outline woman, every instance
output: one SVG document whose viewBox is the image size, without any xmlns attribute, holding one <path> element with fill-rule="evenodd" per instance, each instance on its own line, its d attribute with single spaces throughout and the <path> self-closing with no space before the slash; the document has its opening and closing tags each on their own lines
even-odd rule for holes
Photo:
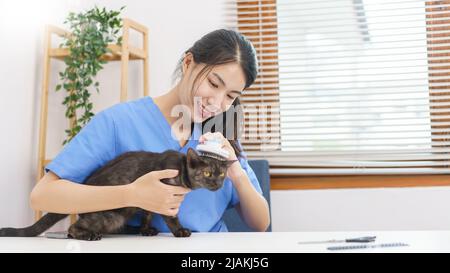
<svg viewBox="0 0 450 273">
<path fill-rule="evenodd" d="M 131 206 L 169 216 L 178 215 L 181 224 L 190 230 L 203 232 L 228 231 L 221 218 L 224 212 L 229 206 L 235 206 L 246 223 L 256 231 L 266 231 L 270 221 L 267 201 L 262 197 L 260 187 L 254 173 L 243 156 L 235 134 L 233 139 L 226 139 L 230 131 L 237 132 L 236 118 L 226 121 L 226 113 L 239 105 L 239 96 L 243 90 L 251 85 L 256 78 L 257 66 L 255 51 L 250 42 L 237 32 L 223 29 L 211 32 L 200 39 L 185 53 L 176 70 L 182 77 L 169 92 L 153 99 L 148 97 L 125 103 L 118 104 L 97 114 L 46 168 L 46 174 L 33 190 L 31 194 L 32 209 L 67 214 L 76 214 Z M 229 150 L 229 160 L 238 159 L 228 170 L 226 181 L 221 189 L 214 192 L 203 189 L 193 191 L 183 188 L 163 184 L 160 180 L 178 175 L 176 170 L 165 170 L 148 173 L 130 184 L 122 186 L 93 186 L 83 185 L 83 181 L 95 170 L 122 153 L 129 151 L 141 150 L 160 152 L 171 149 L 185 153 L 189 147 L 195 148 L 197 144 L 212 138 L 220 138 L 224 149 Z M 162 232 L 170 232 L 161 217 L 157 215 L 152 220 L 152 225 Z M 202 130 L 210 121 L 220 121 L 235 128 L 214 125 L 211 131 L 203 134 Z M 131 226 L 140 226 L 140 215 L 136 215 L 127 225 Z M 184 111 L 181 119 L 173 111 L 181 107 Z M 180 121 L 184 124 L 195 124 L 192 128 L 187 129 L 178 125 Z"/>
</svg>

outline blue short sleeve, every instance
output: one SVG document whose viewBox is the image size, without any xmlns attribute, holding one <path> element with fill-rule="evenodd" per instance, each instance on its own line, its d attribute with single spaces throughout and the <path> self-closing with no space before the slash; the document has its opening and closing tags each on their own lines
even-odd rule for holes
<svg viewBox="0 0 450 273">
<path fill-rule="evenodd" d="M 247 159 L 243 158 L 245 157 L 241 157 L 240 156 L 239 161 L 242 167 L 247 174 L 249 178 L 250 181 L 256 190 L 261 194 L 262 194 L 262 190 L 259 182 L 253 170 L 248 163 Z M 234 186 L 233 185 L 232 195 L 230 203 L 230 206 L 233 207 L 238 203 L 239 203 L 239 198 L 236 190 Z"/>
<path fill-rule="evenodd" d="M 52 171 L 62 179 L 64 179 L 79 183 L 83 183 L 88 176 L 94 171 L 115 157 L 115 128 L 113 119 L 109 116 L 107 111 L 103 111 L 94 116 L 89 123 L 85 125 L 82 129 L 45 168 L 46 171 Z"/>
</svg>

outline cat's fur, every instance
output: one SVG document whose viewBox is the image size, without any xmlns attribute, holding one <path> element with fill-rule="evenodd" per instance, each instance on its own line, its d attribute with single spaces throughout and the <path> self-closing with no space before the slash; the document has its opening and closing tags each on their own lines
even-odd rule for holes
<svg viewBox="0 0 450 273">
<path fill-rule="evenodd" d="M 131 183 L 141 176 L 152 171 L 171 169 L 179 170 L 179 174 L 173 178 L 163 179 L 162 182 L 170 185 L 181 186 L 192 189 L 204 188 L 214 191 L 222 187 L 228 167 L 233 161 L 223 161 L 198 155 L 193 149 L 189 149 L 186 155 L 182 153 L 170 150 L 162 153 L 142 152 L 127 152 L 112 160 L 89 176 L 85 182 L 86 185 L 104 186 L 123 185 Z M 118 209 L 89 213 L 79 214 L 79 219 L 68 229 L 69 237 L 82 240 L 100 240 L 103 234 L 108 234 L 120 232 L 131 218 L 141 209 L 133 207 L 127 207 Z M 0 229 L 0 237 L 34 237 L 42 233 L 67 216 L 66 214 L 48 213 L 33 225 L 25 228 L 6 228 Z M 181 226 L 177 217 L 162 216 L 171 231 L 176 237 L 190 237 L 191 231 Z M 150 226 L 152 213 L 144 210 L 140 231 L 143 236 L 156 235 L 159 231 Z"/>
</svg>

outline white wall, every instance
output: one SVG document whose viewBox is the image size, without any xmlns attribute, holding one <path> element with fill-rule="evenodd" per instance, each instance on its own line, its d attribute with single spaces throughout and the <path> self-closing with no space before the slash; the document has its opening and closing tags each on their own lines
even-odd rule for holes
<svg viewBox="0 0 450 273">
<path fill-rule="evenodd" d="M 9 225 L 21 225 L 31 222 L 33 214 L 29 207 L 28 196 L 34 182 L 36 170 L 37 110 L 37 94 L 40 82 L 42 55 L 41 43 L 42 27 L 46 17 L 61 6 L 55 3 L 51 8 L 35 13 L 40 7 L 38 1 L 8 1 L 0 0 L 0 35 L 1 39 L 0 48 L 0 147 L 1 151 L 0 164 L 0 226 Z"/>
<path fill-rule="evenodd" d="M 43 36 L 45 24 L 52 24 L 61 26 L 68 11 L 82 10 L 97 5 L 113 9 L 117 9 L 125 5 L 124 17 L 128 17 L 149 27 L 150 73 L 150 92 L 152 96 L 166 92 L 171 87 L 171 76 L 180 55 L 196 40 L 208 32 L 224 26 L 223 7 L 224 0 L 156 1 L 144 1 L 132 0 L 128 1 L 108 0 L 99 1 L 55 0 L 0 0 L 0 149 L 0 226 L 22 226 L 33 222 L 33 213 L 29 206 L 29 194 L 35 182 L 36 173 L 40 92 L 42 80 Z M 57 79 L 57 72 L 64 68 L 59 61 L 53 61 L 49 103 L 48 157 L 53 157 L 60 150 L 67 122 L 61 105 L 63 94 L 53 92 Z M 101 96 L 94 96 L 95 112 L 103 109 L 117 102 L 119 97 L 119 80 L 120 66 L 115 63 L 106 65 L 105 70 L 100 73 L 98 78 L 101 83 Z M 130 99 L 137 98 L 142 92 L 142 70 L 140 64 L 131 64 L 130 69 Z M 131 39 L 138 41 L 135 35 Z"/>
<path fill-rule="evenodd" d="M 358 231 L 381 230 L 450 230 L 450 187 L 427 187 L 425 188 L 392 188 L 370 189 L 354 189 L 287 191 L 271 191 L 273 231 Z"/>
</svg>

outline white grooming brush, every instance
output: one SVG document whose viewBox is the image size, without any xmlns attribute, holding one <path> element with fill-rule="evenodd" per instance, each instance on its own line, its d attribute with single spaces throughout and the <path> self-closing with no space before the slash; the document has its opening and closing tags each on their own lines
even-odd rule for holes
<svg viewBox="0 0 450 273">
<path fill-rule="evenodd" d="M 229 152 L 221 147 L 222 145 L 220 139 L 212 139 L 206 141 L 202 144 L 198 144 L 196 148 L 200 155 L 224 161 L 229 157 Z"/>
</svg>

